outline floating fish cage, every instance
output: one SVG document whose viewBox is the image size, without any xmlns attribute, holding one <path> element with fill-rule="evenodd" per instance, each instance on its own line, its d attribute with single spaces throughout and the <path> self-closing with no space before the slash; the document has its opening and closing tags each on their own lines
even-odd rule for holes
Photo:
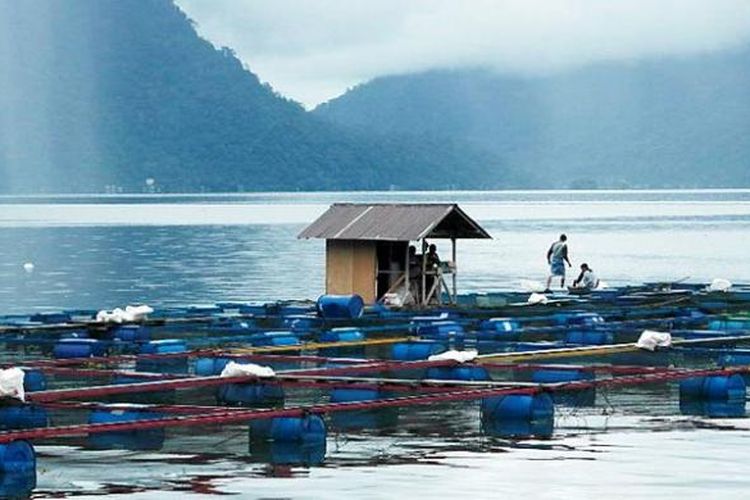
<svg viewBox="0 0 750 500">
<path fill-rule="evenodd" d="M 92 449 L 160 450 L 177 430 L 197 428 L 205 435 L 225 425 L 245 426 L 251 460 L 314 466 L 325 463 L 329 440 L 339 433 L 398 432 L 404 409 L 459 414 L 476 422 L 476 430 L 491 439 L 517 440 L 553 437 L 560 412 L 596 407 L 598 395 L 641 389 L 644 413 L 653 405 L 654 387 L 660 387 L 680 414 L 705 418 L 743 418 L 750 365 L 750 294 L 744 290 L 715 293 L 686 285 L 674 291 L 647 286 L 622 288 L 586 295 L 556 294 L 545 304 L 528 304 L 521 293 L 460 295 L 454 305 L 428 309 L 368 306 L 357 296 L 322 296 L 317 302 L 223 303 L 160 309 L 125 323 L 97 321 L 95 311 L 60 311 L 0 317 L 0 343 L 4 343 L 0 409 L 0 468 L 5 478 L 3 495 L 23 496 L 35 488 L 37 461 L 34 445 L 68 441 Z"/>
</svg>

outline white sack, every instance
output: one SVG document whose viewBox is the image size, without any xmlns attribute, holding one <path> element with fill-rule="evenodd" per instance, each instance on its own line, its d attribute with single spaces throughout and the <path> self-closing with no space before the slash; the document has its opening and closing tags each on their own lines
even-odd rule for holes
<svg viewBox="0 0 750 500">
<path fill-rule="evenodd" d="M 244 364 L 240 364 L 233 361 L 230 361 L 223 369 L 220 375 L 222 377 L 238 377 L 245 376 L 268 377 L 273 377 L 276 375 L 273 369 L 267 366 L 263 366 L 251 363 Z"/>
<path fill-rule="evenodd" d="M 543 294 L 536 293 L 532 293 L 528 299 L 527 302 L 532 305 L 537 304 L 547 304 L 548 302 L 548 298 Z"/>
<path fill-rule="evenodd" d="M 24 382 L 25 373 L 22 369 L 15 367 L 7 369 L 0 369 L 0 398 L 10 397 L 25 401 Z"/>
<path fill-rule="evenodd" d="M 671 336 L 669 333 L 665 333 L 648 330 L 644 330 L 636 343 L 636 347 L 653 352 L 658 347 L 669 347 L 672 345 Z"/>
<path fill-rule="evenodd" d="M 474 360 L 477 356 L 479 351 L 472 349 L 460 351 L 451 350 L 438 354 L 429 356 L 427 361 L 435 361 L 452 360 L 457 362 L 462 363 L 468 362 Z"/>
<path fill-rule="evenodd" d="M 715 278 L 708 287 L 709 292 L 710 291 L 727 292 L 732 287 L 732 283 L 728 280 L 720 278 Z"/>
</svg>

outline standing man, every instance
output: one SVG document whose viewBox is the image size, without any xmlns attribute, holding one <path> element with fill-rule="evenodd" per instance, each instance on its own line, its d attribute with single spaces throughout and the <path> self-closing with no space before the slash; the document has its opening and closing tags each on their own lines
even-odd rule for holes
<svg viewBox="0 0 750 500">
<path fill-rule="evenodd" d="M 565 278 L 565 263 L 567 263 L 568 267 L 573 267 L 568 258 L 567 237 L 565 234 L 561 234 L 559 240 L 553 243 L 550 247 L 547 253 L 547 260 L 550 267 L 550 274 L 547 280 L 546 291 L 550 291 L 551 282 L 554 276 L 560 276 L 561 280 L 561 288 L 564 288 Z"/>
</svg>

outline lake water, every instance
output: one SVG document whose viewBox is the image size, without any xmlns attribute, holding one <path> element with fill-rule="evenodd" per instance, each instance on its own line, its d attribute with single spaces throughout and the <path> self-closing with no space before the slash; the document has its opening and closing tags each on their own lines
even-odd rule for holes
<svg viewBox="0 0 750 500">
<path fill-rule="evenodd" d="M 464 291 L 518 288 L 520 278 L 543 280 L 546 270 L 545 251 L 561 232 L 568 233 L 571 258 L 575 265 L 587 261 L 610 285 L 690 277 L 692 281 L 709 281 L 717 276 L 739 281 L 750 279 L 750 259 L 746 259 L 750 221 L 750 190 L 714 191 L 578 192 L 341 193 L 192 196 L 112 197 L 0 198 L 0 304 L 4 313 L 68 307 L 105 308 L 139 301 L 155 305 L 284 298 L 316 298 L 324 289 L 324 242 L 297 240 L 296 235 L 334 201 L 457 202 L 489 231 L 494 239 L 458 242 L 459 288 Z M 449 256 L 449 243 L 437 240 L 439 254 Z M 34 263 L 34 273 L 24 272 L 23 263 Z"/>
<path fill-rule="evenodd" d="M 493 240 L 458 243 L 459 287 L 461 291 L 517 289 L 520 278 L 543 280 L 547 247 L 562 232 L 568 233 L 573 264 L 586 261 L 611 285 L 686 278 L 706 282 L 716 277 L 750 283 L 750 259 L 746 258 L 750 223 L 750 190 L 717 191 L 370 193 L 280 194 L 196 196 L 0 197 L 0 314 L 75 307 L 110 308 L 136 302 L 161 305 L 247 300 L 316 298 L 323 290 L 323 241 L 298 241 L 295 236 L 333 201 L 457 202 L 491 233 Z M 467 403 L 404 409 L 382 416 L 381 424 L 366 430 L 333 431 L 315 466 L 281 466 L 249 449 L 246 426 L 169 430 L 163 448 L 151 452 L 97 451 L 73 440 L 39 446 L 37 498 L 105 494 L 118 498 L 168 498 L 228 494 L 244 498 L 371 498 L 430 497 L 637 498 L 745 498 L 750 484 L 747 468 L 750 423 L 745 419 L 711 419 L 681 416 L 674 385 L 598 392 L 595 407 L 557 409 L 554 435 L 548 439 L 508 439 L 481 432 L 477 404 Z M 447 257 L 450 246 L 437 240 L 439 253 Z M 35 264 L 33 273 L 24 271 L 26 261 Z"/>
</svg>

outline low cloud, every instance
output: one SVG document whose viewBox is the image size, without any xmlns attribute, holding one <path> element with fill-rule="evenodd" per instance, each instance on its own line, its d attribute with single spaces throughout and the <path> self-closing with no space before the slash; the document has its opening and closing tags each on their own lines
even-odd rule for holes
<svg viewBox="0 0 750 500">
<path fill-rule="evenodd" d="M 486 66 L 502 72 L 527 73 L 545 73 L 604 60 L 626 60 L 714 51 L 735 47 L 750 41 L 750 1 L 744 0 L 399 0 L 176 0 L 177 4 L 196 22 L 199 33 L 216 45 L 232 47 L 248 67 L 281 93 L 310 107 L 341 94 L 349 87 L 378 76 L 443 68 Z"/>
</svg>

